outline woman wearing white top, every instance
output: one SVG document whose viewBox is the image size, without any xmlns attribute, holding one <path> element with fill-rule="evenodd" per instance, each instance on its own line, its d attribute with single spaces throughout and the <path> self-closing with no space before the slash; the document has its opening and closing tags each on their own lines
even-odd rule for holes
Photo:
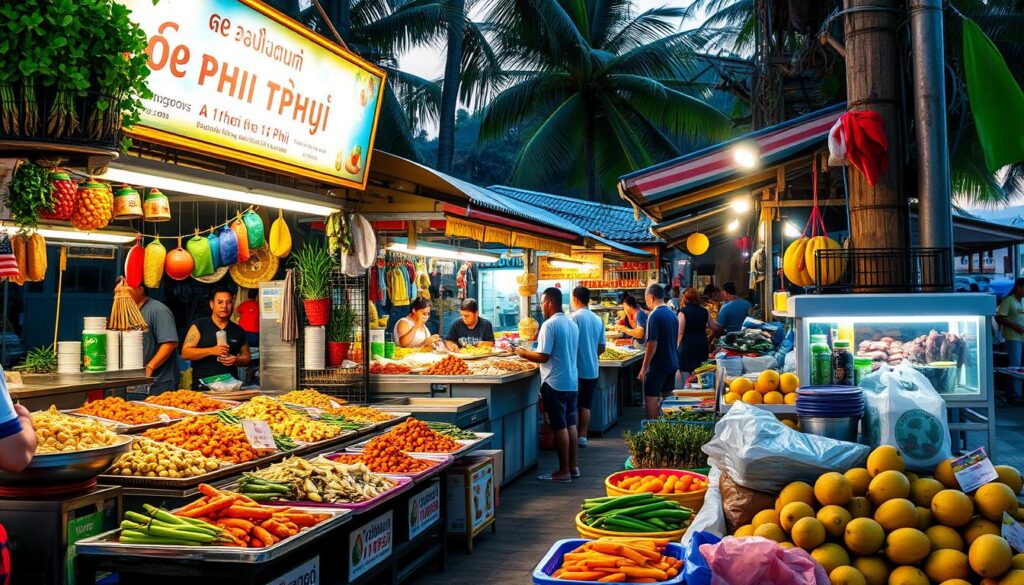
<svg viewBox="0 0 1024 585">
<path fill-rule="evenodd" d="M 397 347 L 408 348 L 417 348 L 431 345 L 440 339 L 440 335 L 431 335 L 426 325 L 431 309 L 430 301 L 422 297 L 418 297 L 411 303 L 409 316 L 399 319 L 394 326 L 393 336 Z"/>
</svg>

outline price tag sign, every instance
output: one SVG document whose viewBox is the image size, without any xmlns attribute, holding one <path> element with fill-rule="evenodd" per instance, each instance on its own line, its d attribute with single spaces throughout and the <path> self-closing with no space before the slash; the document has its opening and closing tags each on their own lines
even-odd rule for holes
<svg viewBox="0 0 1024 585">
<path fill-rule="evenodd" d="M 255 449 L 264 449 L 275 450 L 277 449 L 270 426 L 266 421 L 242 419 L 242 427 L 251 446 Z"/>
<path fill-rule="evenodd" d="M 962 456 L 954 459 L 951 465 L 963 493 L 971 493 L 981 486 L 998 478 L 998 474 L 982 446 Z"/>
<path fill-rule="evenodd" d="M 341 407 L 341 404 L 333 400 L 331 400 L 329 401 L 332 408 L 337 408 Z"/>
<path fill-rule="evenodd" d="M 314 420 L 320 420 L 321 416 L 321 411 L 315 408 L 310 407 L 304 409 L 307 416 Z"/>
<path fill-rule="evenodd" d="M 1004 511 L 1002 520 L 1001 531 L 1002 537 L 1010 544 L 1012 548 L 1019 552 L 1024 552 L 1024 527 L 1006 512 Z"/>
</svg>

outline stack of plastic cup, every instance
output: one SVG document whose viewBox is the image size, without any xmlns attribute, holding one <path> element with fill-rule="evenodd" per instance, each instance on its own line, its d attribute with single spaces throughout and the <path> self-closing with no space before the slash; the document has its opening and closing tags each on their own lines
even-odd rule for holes
<svg viewBox="0 0 1024 585">
<path fill-rule="evenodd" d="M 121 332 L 112 330 L 107 330 L 106 344 L 107 362 L 107 371 L 115 371 L 119 370 L 121 365 L 120 350 Z"/>
<path fill-rule="evenodd" d="M 57 346 L 58 373 L 65 374 L 72 373 L 76 374 L 81 372 L 81 341 L 60 341 Z"/>
<path fill-rule="evenodd" d="M 83 330 L 89 330 L 94 331 L 107 329 L 107 317 L 97 316 L 92 317 L 84 317 Z"/>
<path fill-rule="evenodd" d="M 121 369 L 126 370 L 137 370 L 144 368 L 143 343 L 143 331 L 125 331 L 121 333 Z"/>
<path fill-rule="evenodd" d="M 325 327 L 318 327 L 306 326 L 304 333 L 304 369 L 309 370 L 321 370 L 326 369 L 326 336 Z"/>
</svg>

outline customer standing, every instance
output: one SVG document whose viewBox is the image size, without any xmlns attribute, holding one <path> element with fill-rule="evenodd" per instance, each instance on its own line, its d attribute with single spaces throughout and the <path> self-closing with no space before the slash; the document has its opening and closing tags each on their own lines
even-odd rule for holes
<svg viewBox="0 0 1024 585">
<path fill-rule="evenodd" d="M 245 331 L 247 342 L 250 348 L 259 346 L 260 313 L 259 309 L 259 305 L 256 299 L 258 291 L 255 289 L 250 289 L 247 294 L 247 299 L 237 306 L 236 311 L 239 316 L 238 321 L 238 325 Z"/>
<path fill-rule="evenodd" d="M 536 352 L 520 348 L 514 353 L 529 361 L 540 364 L 541 394 L 545 411 L 554 434 L 559 467 L 554 473 L 537 476 L 540 481 L 564 483 L 571 482 L 573 476 L 579 476 L 577 456 L 577 404 L 578 376 L 577 361 L 579 342 L 579 328 L 562 311 L 562 292 L 556 288 L 549 288 L 543 291 L 541 309 L 545 319 L 539 330 Z"/>
<path fill-rule="evenodd" d="M 37 447 L 37 439 L 29 411 L 21 405 L 14 404 L 10 396 L 2 368 L 0 368 L 0 470 L 12 473 L 19 473 L 32 461 Z M 2 524 L 0 524 L 0 584 L 6 585 L 9 581 L 11 571 L 10 556 L 8 549 L 8 536 Z"/>
<path fill-rule="evenodd" d="M 605 351 L 606 343 L 604 324 L 602 319 L 589 310 L 590 292 L 586 287 L 578 286 L 572 290 L 571 304 L 573 311 L 569 317 L 579 328 L 579 338 L 577 364 L 579 377 L 578 384 L 578 447 L 587 447 L 589 426 L 594 395 L 599 378 L 599 355 Z"/>
<path fill-rule="evenodd" d="M 718 314 L 717 321 L 725 333 L 739 331 L 742 327 L 743 322 L 749 314 L 752 306 L 748 300 L 737 297 L 737 289 L 735 284 L 731 282 L 727 282 L 722 287 L 723 296 L 726 302 L 721 308 Z"/>
<path fill-rule="evenodd" d="M 720 326 L 711 319 L 709 311 L 700 304 L 700 296 L 695 288 L 689 288 L 683 293 L 682 306 L 678 313 L 678 336 L 677 341 L 678 353 L 679 382 L 676 387 L 682 388 L 692 372 L 703 363 L 708 360 L 709 355 L 708 330 L 717 332 L 721 330 Z"/>
<path fill-rule="evenodd" d="M 1004 340 L 1004 346 L 1008 355 L 1008 367 L 1020 367 L 1022 360 L 1022 349 L 1024 349 L 1024 305 L 1022 301 L 1024 297 L 1024 278 L 1017 278 L 1014 283 L 1014 287 L 998 306 L 995 319 L 1002 327 L 1002 333 Z M 1013 384 L 1013 396 L 1007 401 L 1015 405 L 1021 403 L 1022 397 L 1022 382 L 1014 377 Z"/>
<path fill-rule="evenodd" d="M 227 374 L 237 378 L 237 368 L 251 365 L 251 356 L 245 333 L 240 326 L 230 321 L 234 308 L 235 294 L 226 287 L 219 287 L 214 290 L 210 300 L 211 316 L 196 320 L 189 328 L 181 352 L 182 358 L 190 361 L 192 369 L 192 390 L 199 390 L 203 387 L 202 380 L 218 375 Z M 224 340 L 218 340 L 218 335 L 222 331 Z"/>
<path fill-rule="evenodd" d="M 639 377 L 642 383 L 645 398 L 646 416 L 649 420 L 658 418 L 661 398 L 670 394 L 674 388 L 676 375 L 678 368 L 677 344 L 679 324 L 671 309 L 663 303 L 663 286 L 653 283 L 646 289 L 645 299 L 652 312 L 648 316 L 645 339 L 645 353 Z"/>
<path fill-rule="evenodd" d="M 143 354 L 146 376 L 155 378 L 147 394 L 154 395 L 178 389 L 179 375 L 178 361 L 175 353 L 179 345 L 178 334 L 173 315 L 170 309 L 161 302 L 149 297 L 146 287 L 141 284 L 131 289 L 132 297 L 148 327 L 143 334 Z M 146 396 L 130 396 L 130 398 L 144 399 Z"/>
</svg>

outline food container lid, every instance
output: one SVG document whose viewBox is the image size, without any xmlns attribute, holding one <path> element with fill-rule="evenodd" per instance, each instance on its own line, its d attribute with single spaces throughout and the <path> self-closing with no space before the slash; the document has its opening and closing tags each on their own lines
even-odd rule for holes
<svg viewBox="0 0 1024 585">
<path fill-rule="evenodd" d="M 157 189 L 153 188 L 146 194 L 145 199 L 148 201 L 160 199 L 166 200 L 167 196 Z"/>
<path fill-rule="evenodd" d="M 138 197 L 139 193 L 133 188 L 126 184 L 122 184 L 115 193 L 116 197 L 134 196 Z"/>
<path fill-rule="evenodd" d="M 834 347 L 838 349 L 840 348 L 847 349 L 851 346 L 850 345 L 849 341 L 842 340 L 838 340 L 834 342 Z"/>
<path fill-rule="evenodd" d="M 80 183 L 80 188 L 95 189 L 100 189 L 109 190 L 109 185 L 101 182 L 90 176 L 86 181 Z"/>
</svg>

